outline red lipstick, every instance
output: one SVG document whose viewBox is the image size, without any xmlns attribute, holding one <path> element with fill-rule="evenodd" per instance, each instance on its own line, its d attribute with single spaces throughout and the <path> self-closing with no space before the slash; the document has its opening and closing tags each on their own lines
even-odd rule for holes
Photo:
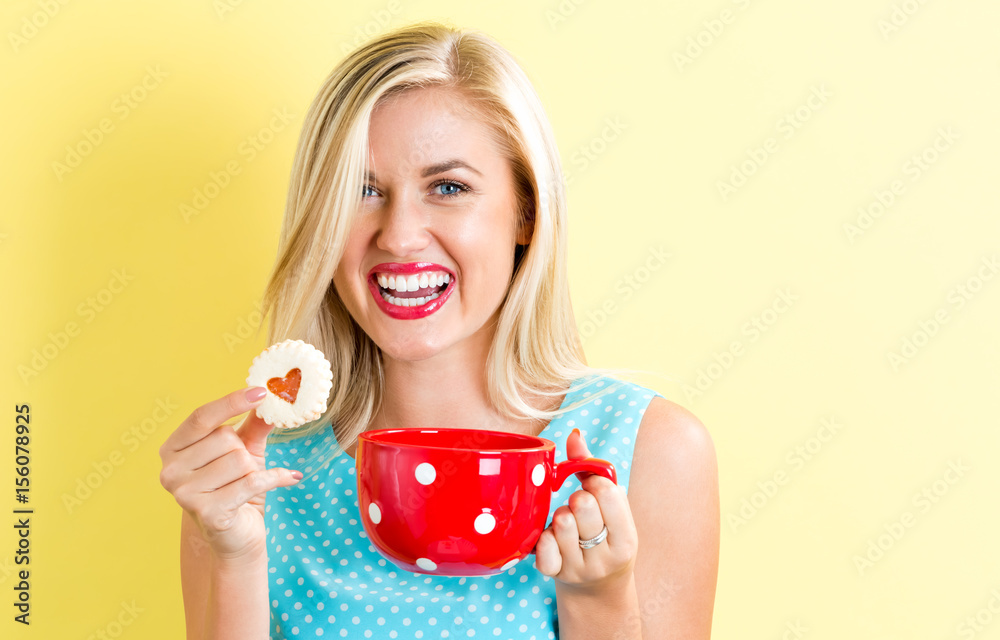
<svg viewBox="0 0 1000 640">
<path fill-rule="evenodd" d="M 451 294 L 455 287 L 456 279 L 455 274 L 450 270 L 438 264 L 425 262 L 414 262 L 412 263 L 383 263 L 375 266 L 368 273 L 367 281 L 372 295 L 380 309 L 389 316 L 395 319 L 408 320 L 426 317 L 440 309 Z M 411 307 L 403 307 L 389 303 L 383 296 L 383 290 L 379 285 L 377 279 L 379 273 L 402 275 L 411 275 L 425 272 L 443 272 L 449 274 L 449 280 L 444 289 L 435 299 L 426 302 L 422 305 Z"/>
</svg>

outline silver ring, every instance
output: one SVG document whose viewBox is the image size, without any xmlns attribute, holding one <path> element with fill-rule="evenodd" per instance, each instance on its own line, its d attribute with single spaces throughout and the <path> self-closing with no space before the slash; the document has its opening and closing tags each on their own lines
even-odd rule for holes
<svg viewBox="0 0 1000 640">
<path fill-rule="evenodd" d="M 602 530 L 597 536 L 588 540 L 580 540 L 579 544 L 582 549 L 589 549 L 595 547 L 601 543 L 604 542 L 608 535 L 608 530 L 605 524 Z"/>
</svg>

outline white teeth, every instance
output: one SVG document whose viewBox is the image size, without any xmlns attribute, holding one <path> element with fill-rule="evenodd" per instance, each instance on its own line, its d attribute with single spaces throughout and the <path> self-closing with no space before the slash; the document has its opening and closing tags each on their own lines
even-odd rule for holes
<svg viewBox="0 0 1000 640">
<path fill-rule="evenodd" d="M 395 306 L 404 307 L 410 307 L 421 306 L 439 297 L 440 295 L 437 291 L 430 296 L 417 298 L 402 298 L 389 295 L 383 292 L 382 295 L 387 302 Z"/>
<path fill-rule="evenodd" d="M 403 275 L 378 274 L 376 278 L 378 285 L 384 289 L 393 290 L 399 292 L 408 292 L 415 291 L 420 288 L 437 287 L 444 285 L 450 282 L 450 275 L 445 272 L 424 272 L 419 274 Z"/>
<path fill-rule="evenodd" d="M 406 276 L 381 273 L 376 276 L 377 284 L 384 289 L 401 293 L 445 285 L 451 282 L 451 275 L 446 272 L 436 271 L 426 271 L 422 273 Z"/>
</svg>

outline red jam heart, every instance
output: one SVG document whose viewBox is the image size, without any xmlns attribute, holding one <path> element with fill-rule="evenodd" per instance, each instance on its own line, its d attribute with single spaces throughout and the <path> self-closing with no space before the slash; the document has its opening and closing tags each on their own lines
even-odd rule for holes
<svg viewBox="0 0 1000 640">
<path fill-rule="evenodd" d="M 268 380 L 266 385 L 269 391 L 273 394 L 292 404 L 295 402 L 301 381 L 301 370 L 298 368 L 290 370 L 284 377 L 275 377 Z"/>
</svg>

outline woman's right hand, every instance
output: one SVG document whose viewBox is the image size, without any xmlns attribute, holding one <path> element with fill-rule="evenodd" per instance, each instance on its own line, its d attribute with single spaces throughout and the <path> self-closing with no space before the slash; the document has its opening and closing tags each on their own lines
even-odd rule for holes
<svg viewBox="0 0 1000 640">
<path fill-rule="evenodd" d="M 264 387 L 252 387 L 234 392 L 195 409 L 166 440 L 159 450 L 163 466 L 160 475 L 160 483 L 197 524 L 205 541 L 218 558 L 226 560 L 247 560 L 265 555 L 265 533 L 264 508 L 266 492 L 277 487 L 296 484 L 302 477 L 301 473 L 281 467 L 265 469 L 265 452 L 266 438 L 272 428 L 252 411 L 265 397 Z M 247 411 L 251 411 L 237 430 L 222 423 Z"/>
</svg>

